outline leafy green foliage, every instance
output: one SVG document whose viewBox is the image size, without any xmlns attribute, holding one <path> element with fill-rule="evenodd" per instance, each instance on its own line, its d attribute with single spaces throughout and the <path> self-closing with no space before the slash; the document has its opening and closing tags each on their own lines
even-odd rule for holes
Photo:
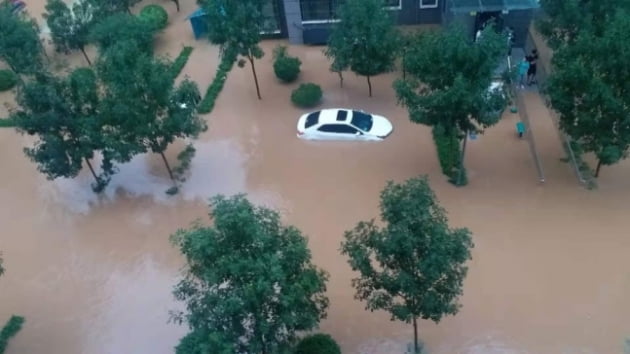
<svg viewBox="0 0 630 354">
<path fill-rule="evenodd" d="M 506 104 L 505 95 L 501 90 L 489 90 L 494 72 L 502 55 L 505 51 L 506 42 L 503 36 L 495 32 L 493 26 L 488 26 L 477 43 L 472 43 L 463 29 L 459 27 L 450 27 L 443 31 L 424 32 L 412 39 L 404 60 L 406 79 L 395 81 L 394 86 L 399 103 L 408 108 L 410 119 L 414 122 L 434 127 L 440 125 L 444 136 L 460 139 L 465 138 L 469 132 L 481 132 L 486 128 L 497 123 Z M 454 150 L 439 157 L 452 155 Z M 460 169 L 463 174 L 463 155 Z M 451 163 L 444 162 L 443 166 Z"/>
<path fill-rule="evenodd" d="M 147 23 L 132 15 L 124 13 L 119 13 L 109 16 L 95 24 L 91 30 L 89 37 L 90 41 L 96 43 L 102 54 L 115 45 L 122 42 L 131 42 L 141 50 L 146 53 L 152 53 L 153 49 L 154 36 L 155 32 Z"/>
<path fill-rule="evenodd" d="M 62 0 L 47 0 L 46 11 L 43 15 L 50 30 L 52 39 L 56 49 L 59 52 L 68 53 L 73 50 L 80 50 L 83 54 L 87 62 L 91 65 L 91 62 L 85 51 L 85 46 L 90 42 L 88 37 L 90 29 L 94 24 L 99 13 L 89 0 L 83 0 L 75 2 L 71 8 Z"/>
<path fill-rule="evenodd" d="M 182 50 L 178 56 L 174 61 L 171 67 L 171 75 L 174 80 L 181 72 L 185 66 L 193 50 L 193 47 L 187 46 L 185 46 Z"/>
<path fill-rule="evenodd" d="M 127 162 L 136 154 L 149 151 L 160 154 L 171 179 L 176 181 L 164 153 L 168 146 L 177 138 L 194 138 L 207 129 L 205 120 L 199 117 L 196 110 L 200 95 L 196 84 L 186 78 L 179 86 L 175 86 L 171 71 L 172 63 L 154 57 L 141 50 L 132 42 L 120 42 L 108 50 L 97 66 L 99 75 L 105 86 L 105 95 L 101 107 L 101 113 L 108 128 L 108 144 L 114 147 L 112 151 L 114 161 Z"/>
<path fill-rule="evenodd" d="M 456 135 L 447 133 L 447 131 L 440 125 L 435 125 L 432 130 L 432 134 L 436 148 L 442 172 L 445 175 L 452 181 L 456 180 L 459 175 L 459 171 L 461 164 L 460 157 L 460 140 Z"/>
<path fill-rule="evenodd" d="M 340 21 L 333 28 L 325 54 L 333 60 L 331 70 L 340 73 L 349 68 L 358 75 L 366 76 L 370 95 L 372 95 L 372 90 L 370 77 L 393 70 L 399 46 L 398 47 L 399 34 L 395 27 L 390 13 L 384 8 L 382 0 L 347 0 L 339 7 Z"/>
<path fill-rule="evenodd" d="M 339 346 L 335 340 L 328 334 L 318 333 L 319 334 L 310 335 L 305 337 L 300 340 L 295 350 L 295 354 L 341 354 L 341 350 Z"/>
<path fill-rule="evenodd" d="M 15 127 L 15 123 L 13 119 L 9 118 L 0 118 L 0 127 Z"/>
<path fill-rule="evenodd" d="M 299 58 L 290 56 L 287 52 L 287 47 L 281 45 L 274 48 L 274 61 L 273 66 L 275 75 L 282 81 L 288 83 L 295 81 L 299 75 L 300 71 L 301 62 Z"/>
<path fill-rule="evenodd" d="M 171 237 L 173 242 L 180 250 L 187 261 L 184 277 L 174 289 L 176 299 L 186 303 L 186 313 L 175 314 L 175 320 L 186 321 L 192 331 L 180 341 L 176 349 L 177 354 L 254 353 L 282 353 L 289 349 L 296 337 L 296 331 L 312 330 L 326 314 L 328 300 L 325 296 L 327 274 L 313 265 L 305 237 L 295 227 L 281 225 L 279 213 L 266 208 L 253 206 L 244 196 L 226 198 L 219 196 L 212 199 L 210 207 L 214 227 L 207 227 L 197 224 L 186 230 L 181 230 Z"/>
<path fill-rule="evenodd" d="M 554 69 L 551 73 L 545 90 L 549 97 L 551 105 L 560 115 L 560 128 L 570 136 L 574 142 L 580 145 L 581 150 L 587 153 L 594 153 L 599 161 L 595 174 L 596 178 L 601 166 L 615 164 L 627 156 L 630 145 L 630 98 L 627 93 L 630 76 L 626 63 L 630 58 L 630 44 L 626 39 L 630 26 L 628 12 L 619 10 L 607 23 L 600 35 L 587 29 L 577 34 L 572 43 L 562 46 L 555 52 L 553 59 Z"/>
<path fill-rule="evenodd" d="M 232 51 L 236 52 L 235 60 L 238 55 L 245 57 L 250 63 L 256 87 L 258 99 L 261 99 L 260 90 L 256 73 L 254 61 L 263 57 L 264 53 L 259 44 L 261 37 L 260 33 L 265 29 L 263 28 L 264 18 L 262 8 L 265 2 L 261 0 L 242 0 L 238 1 L 230 0 L 199 0 L 200 4 L 206 12 L 209 26 L 208 33 L 210 41 L 214 44 L 220 45 L 223 52 Z"/>
<path fill-rule="evenodd" d="M 7 347 L 9 339 L 16 335 L 21 329 L 25 320 L 23 317 L 13 315 L 5 325 L 0 332 L 0 354 L 4 353 Z"/>
<path fill-rule="evenodd" d="M 144 7 L 139 14 L 140 20 L 145 21 L 149 26 L 152 30 L 157 31 L 166 28 L 168 21 L 168 14 L 164 8 L 158 5 L 152 4 Z"/>
<path fill-rule="evenodd" d="M 592 32 L 595 36 L 600 36 L 604 31 L 618 9 L 630 10 L 630 0 L 541 0 L 540 3 L 545 12 L 546 16 L 542 17 L 537 23 L 540 33 L 547 38 L 549 45 L 554 49 L 558 49 L 562 44 L 575 42 L 580 31 Z"/>
<path fill-rule="evenodd" d="M 0 70 L 0 92 L 9 90 L 11 89 L 17 84 L 18 80 L 17 76 L 13 71 L 9 70 Z"/>
<path fill-rule="evenodd" d="M 437 323 L 446 315 L 455 315 L 459 309 L 458 299 L 462 292 L 462 284 L 467 272 L 466 262 L 471 259 L 470 250 L 473 246 L 470 230 L 464 229 L 450 229 L 445 210 L 439 205 L 426 177 L 411 179 L 400 185 L 389 182 L 381 194 L 381 217 L 386 225 L 382 228 L 377 226 L 374 221 L 360 222 L 352 231 L 347 231 L 341 248 L 342 254 L 348 255 L 351 268 L 360 275 L 351 282 L 356 289 L 356 298 L 366 302 L 366 310 L 388 310 L 392 319 L 413 323 L 415 350 L 419 349 L 417 337 L 417 318 L 431 320 Z"/>
<path fill-rule="evenodd" d="M 130 10 L 133 6 L 142 0 L 90 0 L 94 6 L 99 8 L 101 12 L 103 17 L 118 13 L 126 12 L 130 14 Z"/>
<path fill-rule="evenodd" d="M 228 50 L 224 52 L 220 63 L 217 69 L 214 79 L 207 89 L 205 94 L 198 108 L 198 112 L 204 114 L 210 113 L 213 109 L 217 98 L 222 90 L 228 75 L 234 65 L 236 56 L 234 52 Z"/>
<path fill-rule="evenodd" d="M 42 46 L 38 34 L 39 32 L 35 21 L 25 15 L 19 15 L 13 14 L 10 2 L 4 1 L 0 3 L 0 60 L 4 61 L 16 74 L 31 74 L 36 72 L 42 68 Z"/>
<path fill-rule="evenodd" d="M 291 100 L 296 106 L 304 108 L 308 108 L 316 106 L 321 101 L 322 95 L 322 91 L 319 85 L 312 83 L 304 83 L 292 92 Z"/>
<path fill-rule="evenodd" d="M 68 77 L 58 78 L 48 74 L 37 74 L 35 80 L 27 82 L 16 98 L 21 109 L 12 116 L 18 131 L 38 138 L 34 146 L 24 149 L 27 156 L 38 165 L 38 170 L 49 179 L 61 177 L 71 178 L 77 176 L 81 169 L 84 161 L 91 167 L 89 160 L 93 158 L 94 152 L 105 148 L 103 144 L 102 125 L 97 113 L 100 102 L 97 80 L 93 71 L 85 67 L 73 70 Z M 104 160 L 104 175 L 98 176 L 91 170 L 96 181 L 95 190 L 105 186 L 114 170 L 107 168 L 108 162 Z"/>
</svg>

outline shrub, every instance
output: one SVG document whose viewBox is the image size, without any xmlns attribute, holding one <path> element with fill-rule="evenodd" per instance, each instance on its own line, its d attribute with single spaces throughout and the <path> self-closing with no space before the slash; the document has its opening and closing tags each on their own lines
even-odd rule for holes
<svg viewBox="0 0 630 354">
<path fill-rule="evenodd" d="M 0 70 L 0 92 L 10 90 L 16 85 L 17 81 L 17 77 L 15 73 L 13 71 L 9 70 Z"/>
<path fill-rule="evenodd" d="M 11 118 L 0 118 L 0 128 L 10 127 L 14 127 L 16 126 L 15 121 Z"/>
<path fill-rule="evenodd" d="M 176 78 L 180 73 L 183 69 L 187 62 L 193 50 L 193 47 L 187 46 L 185 46 L 182 50 L 178 56 L 174 61 L 171 67 L 171 74 L 173 78 Z"/>
<path fill-rule="evenodd" d="M 143 8 L 139 14 L 139 18 L 149 25 L 153 30 L 160 30 L 164 29 L 167 25 L 168 21 L 168 15 L 165 9 L 158 5 L 148 5 Z"/>
<path fill-rule="evenodd" d="M 290 56 L 287 53 L 287 46 L 279 46 L 274 49 L 274 61 L 273 66 L 275 74 L 281 81 L 288 83 L 295 81 L 299 75 L 300 71 L 301 62 L 299 58 Z"/>
<path fill-rule="evenodd" d="M 460 174 L 459 171 L 461 167 L 460 160 L 460 140 L 456 134 L 449 134 L 441 125 L 437 125 L 432 129 L 432 133 L 438 156 L 439 161 L 443 174 L 449 177 L 449 182 L 450 182 L 456 185 L 467 185 L 467 180 L 466 171 L 463 169 L 460 184 L 457 183 Z"/>
<path fill-rule="evenodd" d="M 330 335 L 326 334 L 313 334 L 305 337 L 301 339 L 296 348 L 295 354 L 341 354 L 341 350 L 339 346 L 336 342 Z"/>
<path fill-rule="evenodd" d="M 236 60 L 236 54 L 228 50 L 223 55 L 222 59 L 216 72 L 215 77 L 209 86 L 202 100 L 197 108 L 198 112 L 204 114 L 209 113 L 213 110 L 217 97 L 222 90 L 228 75 L 232 68 Z"/>
<path fill-rule="evenodd" d="M 293 91 L 291 97 L 292 102 L 297 106 L 305 108 L 313 107 L 319 103 L 322 97 L 322 92 L 321 87 L 313 83 L 306 83 L 301 85 Z"/>
<path fill-rule="evenodd" d="M 13 315 L 1 330 L 0 333 L 0 353 L 4 353 L 8 344 L 9 339 L 17 334 L 21 329 L 24 322 L 24 318 L 19 316 Z"/>
</svg>

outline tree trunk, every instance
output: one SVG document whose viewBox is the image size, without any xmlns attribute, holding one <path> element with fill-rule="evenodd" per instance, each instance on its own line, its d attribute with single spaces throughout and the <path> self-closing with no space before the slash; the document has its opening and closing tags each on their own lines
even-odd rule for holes
<svg viewBox="0 0 630 354">
<path fill-rule="evenodd" d="M 369 74 L 367 77 L 367 81 L 369 90 L 369 97 L 372 97 L 372 88 Z"/>
<path fill-rule="evenodd" d="M 262 99 L 261 96 L 260 92 L 259 85 L 255 68 L 253 56 L 248 56 L 248 58 L 250 62 L 255 83 L 257 94 L 258 99 L 260 100 Z"/>
<path fill-rule="evenodd" d="M 176 9 L 178 13 L 180 11 L 180 7 L 179 0 L 171 0 L 176 4 Z"/>
<path fill-rule="evenodd" d="M 92 66 L 91 60 L 89 58 L 85 51 L 85 50 L 83 46 L 81 46 L 80 49 L 84 56 L 84 57 L 89 65 L 90 66 Z"/>
<path fill-rule="evenodd" d="M 594 177 L 597 178 L 599 175 L 600 169 L 602 165 L 602 162 L 600 158 L 598 161 L 598 162 L 595 173 Z"/>
<path fill-rule="evenodd" d="M 340 87 L 343 88 L 343 75 L 341 71 L 336 72 L 338 73 L 340 81 Z"/>
<path fill-rule="evenodd" d="M 463 175 L 464 165 L 464 161 L 466 149 L 468 135 L 468 131 L 465 131 L 465 133 L 460 160 L 460 167 L 458 173 L 457 181 L 457 185 L 460 186 L 461 184 L 461 179 Z"/>
<path fill-rule="evenodd" d="M 93 168 L 93 167 L 90 162 L 88 158 L 84 158 L 85 161 L 91 172 L 97 183 L 100 183 L 100 181 Z"/>
<path fill-rule="evenodd" d="M 169 174 L 170 179 L 175 183 L 175 179 L 173 173 L 169 164 L 165 156 L 163 150 L 160 154 L 166 167 Z"/>
<path fill-rule="evenodd" d="M 417 318 L 415 317 L 413 317 L 414 338 L 414 354 L 419 354 L 418 331 L 417 328 Z"/>
</svg>

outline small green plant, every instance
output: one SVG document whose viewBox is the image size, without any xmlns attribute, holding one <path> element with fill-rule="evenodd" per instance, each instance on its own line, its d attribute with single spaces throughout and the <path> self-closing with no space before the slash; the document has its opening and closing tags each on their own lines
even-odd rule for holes
<svg viewBox="0 0 630 354">
<path fill-rule="evenodd" d="M 24 318 L 20 316 L 13 315 L 5 325 L 0 332 L 0 354 L 5 352 L 9 339 L 16 335 L 21 329 L 24 322 Z"/>
<path fill-rule="evenodd" d="M 299 107 L 306 108 L 312 107 L 317 105 L 321 100 L 322 96 L 322 92 L 321 87 L 313 83 L 304 83 L 292 92 L 291 99 L 294 104 Z"/>
<path fill-rule="evenodd" d="M 16 74 L 13 71 L 9 70 L 0 70 L 0 92 L 9 90 L 13 88 L 17 83 L 18 79 Z"/>
<path fill-rule="evenodd" d="M 178 56 L 174 61 L 171 67 L 171 74 L 174 79 L 178 76 L 185 66 L 193 50 L 193 47 L 187 46 L 185 46 L 182 50 Z"/>
<path fill-rule="evenodd" d="M 144 7 L 139 14 L 139 18 L 150 26 L 154 30 L 162 30 L 167 26 L 168 22 L 168 14 L 164 8 L 158 5 L 151 4 Z"/>
<path fill-rule="evenodd" d="M 448 134 L 444 128 L 440 125 L 436 125 L 432 130 L 432 134 L 436 146 L 439 162 L 444 175 L 448 176 L 450 182 L 455 184 L 459 176 L 459 170 L 461 166 L 460 160 L 459 139 L 455 134 Z M 466 180 L 465 175 L 465 171 L 463 171 L 462 181 Z M 462 185 L 466 184 L 465 181 Z"/>
<path fill-rule="evenodd" d="M 16 125 L 13 119 L 9 118 L 0 118 L 0 128 L 16 127 L 14 126 Z"/>
<path fill-rule="evenodd" d="M 236 60 L 236 55 L 232 50 L 227 50 L 224 54 L 216 72 L 215 77 L 209 86 L 204 96 L 197 109 L 199 113 L 205 114 L 210 112 L 214 109 L 215 102 L 223 88 L 228 74 L 231 70 Z"/>
<path fill-rule="evenodd" d="M 341 354 L 341 350 L 339 346 L 333 338 L 329 334 L 316 334 L 307 336 L 301 339 L 296 347 L 295 354 Z"/>
<path fill-rule="evenodd" d="M 289 56 L 287 52 L 287 47 L 280 45 L 274 49 L 273 54 L 274 61 L 273 66 L 275 75 L 282 81 L 288 83 L 295 81 L 299 75 L 300 71 L 301 62 L 299 58 L 295 57 Z"/>
</svg>

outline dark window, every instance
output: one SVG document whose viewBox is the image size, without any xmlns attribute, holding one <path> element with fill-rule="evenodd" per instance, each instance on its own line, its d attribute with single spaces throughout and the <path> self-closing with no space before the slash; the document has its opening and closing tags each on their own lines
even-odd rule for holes
<svg viewBox="0 0 630 354">
<path fill-rule="evenodd" d="M 356 134 L 358 131 L 354 128 L 348 125 L 342 124 L 328 124 L 320 127 L 318 130 L 322 132 L 336 133 L 349 134 Z"/>
<path fill-rule="evenodd" d="M 420 8 L 437 8 L 438 6 L 438 0 L 419 0 L 420 2 Z"/>
<path fill-rule="evenodd" d="M 261 11 L 263 19 L 263 23 L 261 25 L 263 33 L 271 34 L 272 33 L 277 33 L 281 31 L 280 24 L 280 12 L 278 0 L 263 0 L 261 4 Z"/>
<path fill-rule="evenodd" d="M 344 110 L 339 110 L 337 114 L 336 120 L 339 121 L 345 121 L 347 117 L 348 112 Z"/>
<path fill-rule="evenodd" d="M 317 111 L 309 114 L 306 119 L 305 126 L 305 128 L 308 128 L 318 123 L 318 120 L 320 113 L 321 112 Z"/>
<path fill-rule="evenodd" d="M 336 19 L 338 6 L 346 0 L 300 0 L 300 3 L 302 18 L 303 21 L 322 21 Z"/>
<path fill-rule="evenodd" d="M 358 111 L 353 111 L 352 117 L 351 124 L 366 132 L 370 130 L 372 128 L 373 122 L 372 116 L 368 114 Z"/>
</svg>

